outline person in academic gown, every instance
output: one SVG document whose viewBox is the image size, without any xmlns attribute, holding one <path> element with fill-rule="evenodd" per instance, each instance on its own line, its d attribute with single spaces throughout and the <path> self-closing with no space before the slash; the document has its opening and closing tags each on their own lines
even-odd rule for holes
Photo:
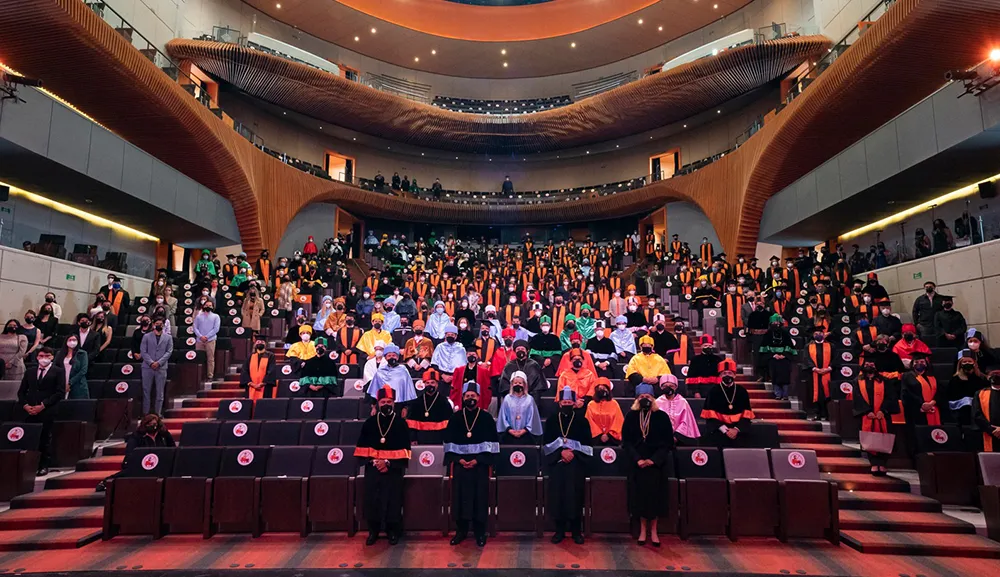
<svg viewBox="0 0 1000 577">
<path fill-rule="evenodd" d="M 591 445 L 591 429 L 583 409 L 576 408 L 577 396 L 571 387 L 565 387 L 560 391 L 558 412 L 548 417 L 545 423 L 543 443 L 543 463 L 547 470 L 549 478 L 549 490 L 546 508 L 555 523 L 555 533 L 550 541 L 556 545 L 563 541 L 568 530 L 576 544 L 584 544 L 581 519 L 583 511 L 585 483 L 589 462 L 593 456 L 593 449 Z"/>
<path fill-rule="evenodd" d="M 338 380 L 337 375 L 338 363 L 330 358 L 325 338 L 317 338 L 316 343 L 316 356 L 306 361 L 301 369 L 299 381 L 304 390 L 306 396 L 327 398 L 332 397 L 342 397 L 344 393 L 343 383 Z"/>
<path fill-rule="evenodd" d="M 396 545 L 401 535 L 404 476 L 411 454 L 410 432 L 404 417 L 396 412 L 396 392 L 387 384 L 377 391 L 377 412 L 367 419 L 362 427 L 354 454 L 365 468 L 364 481 L 365 485 L 364 512 L 369 532 L 365 545 L 372 545 L 377 541 L 380 531 L 385 531 L 391 545 Z"/>
<path fill-rule="evenodd" d="M 402 406 L 416 398 L 416 390 L 408 369 L 400 362 L 400 349 L 394 344 L 390 343 L 385 346 L 383 354 L 387 365 L 378 368 L 366 392 L 366 398 L 374 399 L 376 394 L 383 386 L 388 385 L 395 391 L 394 400 Z M 397 407 L 403 412 L 402 417 L 406 417 L 404 406 Z"/>
<path fill-rule="evenodd" d="M 719 364 L 725 357 L 716 353 L 714 339 L 709 335 L 701 335 L 701 352 L 691 359 L 685 381 L 689 394 L 693 394 L 697 398 L 707 396 L 708 392 L 714 389 L 719 382 L 719 375 L 718 370 Z"/>
<path fill-rule="evenodd" d="M 890 386 L 877 369 L 874 362 L 866 359 L 856 385 L 853 397 L 853 412 L 855 416 L 862 418 L 861 431 L 867 432 L 888 433 L 891 416 L 899 411 L 899 400 L 894 387 Z M 871 466 L 871 474 L 877 476 L 885 476 L 889 455 L 881 453 L 867 453 Z"/>
<path fill-rule="evenodd" d="M 825 329 L 821 326 L 814 326 L 813 331 L 813 341 L 808 344 L 802 355 L 802 361 L 807 375 L 812 384 L 812 402 L 816 409 L 815 420 L 824 420 L 828 418 L 827 405 L 831 398 L 831 382 L 833 347 L 831 343 L 826 342 Z M 784 397 L 777 397 L 783 400 L 787 398 L 787 388 Z M 765 336 L 765 340 L 771 337 Z"/>
<path fill-rule="evenodd" d="M 696 418 L 687 400 L 677 393 L 678 389 L 678 379 L 673 375 L 662 375 L 660 379 L 659 386 L 662 393 L 656 400 L 657 407 L 670 417 L 676 443 L 682 446 L 694 446 L 701 435 Z"/>
<path fill-rule="evenodd" d="M 272 398 L 277 381 L 277 363 L 273 353 L 269 351 L 265 340 L 261 338 L 256 338 L 253 352 L 246 360 L 240 373 L 241 387 L 246 388 L 248 392 L 248 398 L 254 401 L 261 398 Z"/>
<path fill-rule="evenodd" d="M 467 538 L 471 526 L 479 547 L 485 546 L 489 500 L 489 471 L 500 448 L 495 419 L 484 409 L 479 407 L 480 387 L 474 380 L 463 384 L 463 407 L 451 416 L 446 429 L 444 447 L 446 464 L 451 465 L 452 475 L 452 499 L 451 510 L 457 529 L 450 543 L 457 546 Z"/>
<path fill-rule="evenodd" d="M 630 517 L 639 519 L 640 531 L 637 544 L 644 545 L 648 537 L 653 546 L 660 547 L 660 542 L 657 533 L 657 521 L 666 510 L 665 498 L 666 472 L 665 466 L 674 447 L 674 434 L 669 416 L 658 409 L 654 399 L 654 388 L 650 384 L 642 383 L 636 387 L 636 401 L 624 419 L 622 430 L 622 445 L 629 465 L 628 484 L 628 505 Z"/>
<path fill-rule="evenodd" d="M 967 426 L 972 423 L 971 416 L 972 406 L 976 397 L 977 392 L 989 386 L 988 381 L 981 371 L 976 361 L 975 353 L 966 348 L 959 353 L 959 358 L 957 370 L 948 383 L 946 393 L 948 401 L 948 410 L 949 420 L 961 426 Z"/>
<path fill-rule="evenodd" d="M 411 432 L 411 439 L 420 444 L 441 444 L 444 440 L 444 433 L 454 410 L 447 393 L 441 392 L 439 386 L 441 375 L 436 369 L 431 368 L 423 372 L 422 378 L 423 390 L 409 405 L 407 416 L 407 423 Z"/>
<path fill-rule="evenodd" d="M 989 373 L 989 380 L 990 386 L 977 392 L 974 398 L 972 412 L 972 418 L 973 426 L 983 434 L 983 452 L 1000 452 L 1000 371 L 994 370 Z"/>
<path fill-rule="evenodd" d="M 923 352 L 913 353 L 910 368 L 902 377 L 902 400 L 907 424 L 912 427 L 917 425 L 938 426 L 942 425 L 942 411 L 947 408 L 946 387 L 938 385 L 937 379 L 929 370 L 930 366 L 928 360 L 931 354 Z"/>
<path fill-rule="evenodd" d="M 604 321 L 597 321 L 595 328 L 595 336 L 586 342 L 586 348 L 593 360 L 595 367 L 597 376 L 602 377 L 613 378 L 615 374 L 617 351 L 615 345 L 611 339 L 605 337 L 605 330 Z"/>
<path fill-rule="evenodd" d="M 671 373 L 668 365 L 664 359 L 653 351 L 654 343 L 652 337 L 645 335 L 639 339 L 640 352 L 632 357 L 625 369 L 625 376 L 628 388 L 634 391 L 638 385 L 643 383 L 652 385 L 658 384 L 660 376 Z"/>
<path fill-rule="evenodd" d="M 775 398 L 781 400 L 788 400 L 788 390 L 791 380 L 791 372 L 793 361 L 797 352 L 788 331 L 783 327 L 783 318 L 775 314 L 770 317 L 770 329 L 761 342 L 760 353 L 769 357 L 768 364 L 768 369 L 774 389 Z"/>
<path fill-rule="evenodd" d="M 610 380 L 604 377 L 599 377 L 594 388 L 594 400 L 586 405 L 586 416 L 591 428 L 592 444 L 604 446 L 609 445 L 619 445 L 622 437 L 622 429 L 624 418 L 619 403 L 612 398 L 612 388 Z"/>
<path fill-rule="evenodd" d="M 736 384 L 735 379 L 736 364 L 732 359 L 726 359 L 719 364 L 720 383 L 709 390 L 701 417 L 707 421 L 708 439 L 712 445 L 722 448 L 740 447 L 743 443 L 743 439 L 749 431 L 754 414 L 751 407 L 749 394 L 743 386 Z"/>
<path fill-rule="evenodd" d="M 551 320 L 547 315 L 540 318 L 540 332 L 531 337 L 528 343 L 530 357 L 537 362 L 545 377 L 555 377 L 559 358 L 563 352 L 562 342 L 559 337 L 551 333 Z M 566 348 L 570 348 L 568 340 Z M 517 342 L 514 347 L 517 348 Z"/>
<path fill-rule="evenodd" d="M 502 444 L 520 444 L 533 445 L 537 443 L 535 437 L 542 436 L 542 425 L 537 406 L 533 397 L 527 393 L 527 375 L 520 371 L 515 371 L 511 377 L 511 393 L 504 397 L 499 409 L 497 428 Z"/>
<path fill-rule="evenodd" d="M 498 391 L 501 396 L 510 393 L 512 376 L 516 372 L 523 372 L 527 378 L 527 393 L 534 397 L 537 403 L 548 388 L 548 384 L 540 364 L 529 356 L 530 347 L 527 341 L 519 340 L 513 343 L 515 354 L 514 359 L 507 362 L 502 371 L 498 383 L 499 387 Z"/>
</svg>

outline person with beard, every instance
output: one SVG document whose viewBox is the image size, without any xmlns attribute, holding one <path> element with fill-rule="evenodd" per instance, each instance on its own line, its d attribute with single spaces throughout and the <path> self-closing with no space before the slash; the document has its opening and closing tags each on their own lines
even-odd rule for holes
<svg viewBox="0 0 1000 577">
<path fill-rule="evenodd" d="M 658 409 L 654 400 L 654 389 L 651 384 L 643 383 L 636 387 L 636 399 L 629 412 L 624 418 L 622 429 L 622 444 L 629 467 L 628 480 L 628 507 L 630 516 L 638 521 L 640 529 L 638 544 L 644 546 L 648 537 L 654 547 L 660 546 L 657 530 L 658 520 L 666 511 L 663 493 L 668 474 L 665 466 L 670 458 L 674 445 L 674 433 L 669 416 Z"/>
<path fill-rule="evenodd" d="M 652 385 L 657 384 L 661 375 L 670 374 L 670 369 L 665 360 L 653 350 L 654 342 L 652 337 L 646 335 L 639 339 L 640 352 L 632 357 L 625 369 L 625 378 L 629 387 L 634 391 L 642 383 Z"/>
<path fill-rule="evenodd" d="M 609 339 L 605 337 L 605 328 L 604 321 L 597 321 L 595 325 L 595 335 L 586 343 L 588 351 L 594 362 L 597 376 L 611 378 L 615 376 L 615 369 L 617 365 L 616 359 L 617 353 L 614 343 Z"/>
<path fill-rule="evenodd" d="M 832 368 L 832 344 L 825 341 L 825 333 L 823 327 L 813 327 L 813 340 L 802 353 L 803 367 L 811 374 L 812 390 L 812 402 L 816 407 L 817 412 L 813 420 L 824 420 L 828 417 L 827 404 L 831 399 L 830 387 Z"/>
<path fill-rule="evenodd" d="M 749 395 L 746 389 L 735 382 L 736 363 L 730 359 L 725 359 L 719 365 L 720 383 L 710 389 L 701 416 L 707 422 L 709 442 L 713 445 L 722 448 L 739 447 L 750 428 L 751 420 L 755 417 L 751 407 Z"/>
<path fill-rule="evenodd" d="M 658 313 L 654 318 L 654 325 L 649 335 L 653 338 L 654 344 L 654 352 L 664 358 L 668 358 L 668 351 L 672 351 L 679 348 L 679 343 L 673 334 L 666 330 L 665 319 L 664 315 Z"/>
<path fill-rule="evenodd" d="M 701 398 L 703 391 L 706 395 L 711 390 L 719 383 L 718 367 L 725 357 L 716 354 L 714 339 L 708 335 L 701 335 L 701 352 L 691 360 L 685 382 L 688 391 L 694 393 L 696 398 Z"/>
<path fill-rule="evenodd" d="M 562 391 L 567 388 L 571 389 L 577 399 L 578 408 L 582 408 L 593 396 L 593 388 L 596 383 L 597 376 L 593 369 L 588 367 L 585 358 L 589 354 L 578 347 L 567 352 L 570 367 L 560 373 L 558 381 L 557 390 Z M 589 367 L 593 367 L 592 361 Z M 560 398 L 556 398 L 557 403 Z"/>
<path fill-rule="evenodd" d="M 554 357 L 561 355 L 563 351 L 561 340 L 555 335 L 551 333 L 551 319 L 547 316 L 543 316 L 540 320 L 540 326 L 541 332 L 532 337 L 529 341 L 530 347 L 529 346 L 530 355 L 539 365 L 546 377 L 555 377 L 557 365 L 554 361 Z"/>
<path fill-rule="evenodd" d="M 536 438 L 542 436 L 542 426 L 537 406 L 534 399 L 527 392 L 527 376 L 522 371 L 515 371 L 511 377 L 511 392 L 504 397 L 498 412 L 497 428 L 502 443 L 515 445 L 519 444 L 532 445 L 536 444 Z"/>
<path fill-rule="evenodd" d="M 274 394 L 274 389 L 277 383 L 277 363 L 273 353 L 267 349 L 266 341 L 262 338 L 258 337 L 255 341 L 253 352 L 246 360 L 240 373 L 240 387 L 247 389 L 248 398 L 255 401 L 261 398 L 272 398 Z"/>
<path fill-rule="evenodd" d="M 513 347 L 515 354 L 515 358 L 506 364 L 500 376 L 498 390 L 501 396 L 509 393 L 511 388 L 511 379 L 516 372 L 521 372 L 525 374 L 527 379 L 527 393 L 536 399 L 536 404 L 548 387 L 548 383 L 544 375 L 542 366 L 535 360 L 529 357 L 529 346 L 527 342 L 521 340 L 514 342 Z"/>
<path fill-rule="evenodd" d="M 659 410 L 665 412 L 670 418 L 676 443 L 681 446 L 695 446 L 701 435 L 696 418 L 687 400 L 682 396 L 678 394 L 678 379 L 672 375 L 662 375 L 660 379 L 659 386 L 662 393 L 656 400 L 656 404 Z"/>
<path fill-rule="evenodd" d="M 581 519 L 583 510 L 585 485 L 588 465 L 593 456 L 590 426 L 573 389 L 567 386 L 561 389 L 558 399 L 559 411 L 545 420 L 543 442 L 543 464 L 548 465 L 549 487 L 546 509 L 552 517 L 555 524 L 555 533 L 551 540 L 554 545 L 564 541 L 567 528 L 571 533 L 574 543 L 583 545 L 584 541 Z"/>
<path fill-rule="evenodd" d="M 457 546 L 467 538 L 471 526 L 478 546 L 485 546 L 487 539 L 486 533 L 489 505 L 489 474 L 499 449 L 496 422 L 490 414 L 479 406 L 480 388 L 476 382 L 470 381 L 462 386 L 462 408 L 451 416 L 445 434 L 444 450 L 446 464 L 451 465 L 452 473 L 451 489 L 452 493 L 451 511 L 456 525 L 456 532 L 450 543 Z"/>
<path fill-rule="evenodd" d="M 378 368 L 366 392 L 366 399 L 370 403 L 375 400 L 378 392 L 385 386 L 390 386 L 395 392 L 393 398 L 404 418 L 406 417 L 405 405 L 416 398 L 416 392 L 412 378 L 407 368 L 401 364 L 399 347 L 389 342 L 384 349 L 385 366 Z"/>
<path fill-rule="evenodd" d="M 875 363 L 871 359 L 866 358 L 857 382 L 853 399 L 853 415 L 862 418 L 861 431 L 865 432 L 888 433 L 889 416 L 898 412 L 900 403 L 895 388 L 889 385 L 878 370 Z M 887 471 L 886 466 L 890 454 L 867 452 L 871 466 L 871 474 L 875 476 L 885 476 Z"/>
<path fill-rule="evenodd" d="M 795 345 L 788 332 L 783 326 L 783 318 L 776 314 L 771 316 L 769 332 L 765 335 L 760 348 L 760 354 L 768 356 L 768 369 L 774 390 L 775 398 L 779 400 L 788 400 L 788 390 L 791 380 L 791 372 L 793 361 L 797 352 Z"/>
<path fill-rule="evenodd" d="M 591 428 L 592 445 L 618 445 L 621 441 L 623 415 L 619 403 L 612 398 L 612 385 L 609 379 L 600 376 L 594 388 L 594 400 L 587 404 L 586 416 Z"/>
<path fill-rule="evenodd" d="M 424 371 L 422 377 L 423 389 L 414 401 L 410 403 L 407 414 L 407 424 L 411 433 L 411 440 L 419 444 L 441 444 L 444 440 L 444 432 L 453 413 L 454 409 L 446 393 L 440 392 L 441 373 L 435 369 L 431 368 Z"/>
<path fill-rule="evenodd" d="M 460 383 L 474 380 L 480 387 L 481 394 L 479 400 L 480 406 L 494 414 L 496 408 L 491 406 L 493 397 L 491 387 L 490 369 L 488 365 L 479 362 L 478 354 L 475 350 L 467 351 L 466 363 L 454 369 L 453 374 L 453 381 Z M 451 401 L 454 406 L 460 406 L 462 402 L 461 394 L 456 388 L 452 388 L 449 395 Z"/>
<path fill-rule="evenodd" d="M 363 423 L 354 454 L 365 468 L 364 481 L 365 485 L 364 512 L 369 532 L 366 542 L 367 547 L 375 544 L 381 531 L 385 532 L 391 546 L 399 542 L 401 531 L 404 483 L 404 475 L 411 456 L 410 430 L 405 419 L 396 410 L 396 391 L 388 384 L 377 390 L 377 411 Z"/>
<path fill-rule="evenodd" d="M 972 425 L 982 434 L 983 452 L 997 452 L 1000 448 L 1000 371 L 990 371 L 989 376 L 989 387 L 977 392 L 973 401 L 972 412 Z"/>
<path fill-rule="evenodd" d="M 974 353 L 967 349 L 960 351 L 957 370 L 948 383 L 946 394 L 949 401 L 948 406 L 953 421 L 962 426 L 969 426 L 972 422 L 972 408 L 977 392 L 989 386 L 989 383 L 979 368 Z"/>
<path fill-rule="evenodd" d="M 305 395 L 309 397 L 319 397 L 323 398 L 336 397 L 342 397 L 344 393 L 343 384 L 336 378 L 338 366 L 337 362 L 330 358 L 327 348 L 327 342 L 325 338 L 318 338 L 315 345 L 316 349 L 316 356 L 305 362 L 300 373 L 300 385 L 305 387 Z"/>
</svg>

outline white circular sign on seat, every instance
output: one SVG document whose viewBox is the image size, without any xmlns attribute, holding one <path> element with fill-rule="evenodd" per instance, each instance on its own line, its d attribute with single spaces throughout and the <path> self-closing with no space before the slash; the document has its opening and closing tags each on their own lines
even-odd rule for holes
<svg viewBox="0 0 1000 577">
<path fill-rule="evenodd" d="M 183 285 L 183 288 L 186 290 L 188 290 L 192 288 L 192 285 L 189 283 L 187 283 Z"/>
<path fill-rule="evenodd" d="M 237 462 L 242 466 L 248 466 L 253 462 L 254 458 L 254 454 L 252 450 L 246 449 L 238 453 Z"/>
<path fill-rule="evenodd" d="M 932 430 L 931 435 L 932 440 L 939 444 L 944 444 L 948 442 L 949 437 L 946 431 L 940 428 L 936 428 Z"/>
<path fill-rule="evenodd" d="M 335 361 L 339 358 L 339 354 L 335 351 L 331 350 L 328 355 L 328 358 Z"/>
<path fill-rule="evenodd" d="M 154 469 L 158 466 L 159 460 L 158 456 L 154 453 L 150 453 L 145 456 L 141 462 L 142 468 L 147 471 L 150 471 Z"/>
<path fill-rule="evenodd" d="M 422 379 L 418 380 L 414 383 L 414 387 L 416 391 L 422 391 L 425 389 L 425 385 Z"/>
<path fill-rule="evenodd" d="M 707 465 L 709 460 L 707 453 L 703 450 L 699 449 L 692 452 L 691 457 L 692 462 L 697 466 L 701 467 Z"/>
<path fill-rule="evenodd" d="M 361 391 L 363 388 L 362 384 L 362 380 L 359 379 L 355 381 L 354 385 L 354 389 L 357 391 Z"/>
<path fill-rule="evenodd" d="M 421 466 L 425 467 L 429 467 L 434 465 L 436 459 L 434 453 L 430 451 L 423 451 L 420 455 L 418 460 Z"/>
<path fill-rule="evenodd" d="M 186 340 L 186 344 L 189 346 L 193 346 L 196 344 L 196 340 L 195 337 L 190 337 Z"/>
<path fill-rule="evenodd" d="M 143 305 L 148 303 L 149 302 L 147 297 L 141 297 L 140 299 L 140 303 L 143 304 Z M 144 310 L 140 310 L 140 312 L 144 312 Z"/>
<path fill-rule="evenodd" d="M 853 355 L 850 351 L 846 351 L 841 354 L 842 361 L 846 362 L 850 362 L 854 359 Z"/>
<path fill-rule="evenodd" d="M 713 309 L 709 309 L 707 312 L 708 316 L 713 318 L 717 316 L 718 314 L 718 312 L 717 311 Z"/>
<path fill-rule="evenodd" d="M 277 309 L 273 309 L 271 312 L 271 316 L 274 317 L 278 317 L 279 315 L 279 310 Z"/>
<path fill-rule="evenodd" d="M 16 443 L 21 440 L 24 436 L 24 429 L 19 426 L 15 426 L 8 430 L 7 437 L 8 441 L 12 443 Z"/>
<path fill-rule="evenodd" d="M 841 328 L 841 333 L 844 335 L 850 335 L 851 331 L 850 327 L 845 326 Z"/>
<path fill-rule="evenodd" d="M 292 381 L 289 385 L 289 390 L 292 392 L 298 392 L 301 390 L 301 386 L 299 381 Z"/>
<path fill-rule="evenodd" d="M 195 350 L 190 350 L 186 352 L 185 357 L 186 359 L 190 361 L 195 359 L 197 355 Z"/>
<path fill-rule="evenodd" d="M 232 320 L 233 324 L 236 325 L 240 325 L 241 323 L 242 322 L 240 317 L 234 317 Z"/>
<path fill-rule="evenodd" d="M 345 375 L 349 373 L 350 367 L 349 365 L 341 365 L 338 370 L 341 375 Z"/>
<path fill-rule="evenodd" d="M 232 300 L 228 300 L 227 302 L 227 306 L 232 307 L 235 305 L 234 301 Z M 231 313 L 232 315 L 232 312 Z"/>
<path fill-rule="evenodd" d="M 336 447 L 329 450 L 327 455 L 327 459 L 329 463 L 334 465 L 338 464 L 342 461 L 344 457 L 344 453 L 342 449 Z"/>
<path fill-rule="evenodd" d="M 309 400 L 303 400 L 300 406 L 300 411 L 303 413 L 308 413 L 312 411 L 314 407 L 313 401 Z"/>
<path fill-rule="evenodd" d="M 284 365 L 281 370 L 282 374 L 287 375 L 291 374 L 292 372 L 292 367 L 289 365 Z"/>
<path fill-rule="evenodd" d="M 193 326 L 190 326 L 186 328 L 186 333 L 190 335 L 190 334 L 194 334 L 194 331 Z"/>
<path fill-rule="evenodd" d="M 801 320 L 800 321 L 799 317 L 792 317 L 791 322 L 792 324 L 796 325 L 800 324 Z"/>
<path fill-rule="evenodd" d="M 788 461 L 789 465 L 796 469 L 802 469 L 806 464 L 806 459 L 800 452 L 794 451 L 788 454 Z"/>
<path fill-rule="evenodd" d="M 123 394 L 127 392 L 129 388 L 129 386 L 127 382 L 122 381 L 117 383 L 115 387 L 115 391 L 119 394 Z"/>
<path fill-rule="evenodd" d="M 239 413 L 243 407 L 242 402 L 238 400 L 233 400 L 229 405 L 229 411 L 234 414 Z"/>
<path fill-rule="evenodd" d="M 600 451 L 600 457 L 603 462 L 607 464 L 613 464 L 617 459 L 617 454 L 616 450 L 610 447 L 606 447 Z"/>
<path fill-rule="evenodd" d="M 190 291 L 185 291 L 184 296 L 186 297 L 190 297 L 192 296 L 192 292 Z"/>
<path fill-rule="evenodd" d="M 235 308 L 231 308 L 229 311 L 229 315 L 231 316 L 235 316 L 237 313 L 236 309 Z"/>
<path fill-rule="evenodd" d="M 683 366 L 681 369 L 681 371 L 682 375 L 686 377 L 688 375 L 689 367 L 687 366 Z"/>
<path fill-rule="evenodd" d="M 248 426 L 244 423 L 237 423 L 233 428 L 233 435 L 237 437 L 241 437 L 245 436 L 248 431 Z"/>
<path fill-rule="evenodd" d="M 184 310 L 184 314 L 186 315 L 190 315 L 193 313 L 193 309 L 191 308 L 187 308 Z"/>
<path fill-rule="evenodd" d="M 320 421 L 314 427 L 314 434 L 321 437 L 326 435 L 329 431 L 329 426 L 326 422 Z"/>
<path fill-rule="evenodd" d="M 526 457 L 524 453 L 520 451 L 515 451 L 511 453 L 509 460 L 511 465 L 516 468 L 520 468 L 523 467 L 526 461 Z"/>
<path fill-rule="evenodd" d="M 848 366 L 843 366 L 840 371 L 841 375 L 848 378 L 853 377 L 854 373 L 852 368 Z"/>
<path fill-rule="evenodd" d="M 843 347 L 844 346 L 851 346 L 852 342 L 850 338 L 848 337 L 844 337 L 842 340 Z"/>
<path fill-rule="evenodd" d="M 139 314 L 144 314 L 146 311 L 147 310 L 145 306 L 140 306 L 137 308 L 137 312 L 141 313 Z"/>
<path fill-rule="evenodd" d="M 126 364 L 122 366 L 121 371 L 122 374 L 127 376 L 132 374 L 134 370 L 134 367 L 130 364 Z"/>
<path fill-rule="evenodd" d="M 799 334 L 799 329 L 795 327 L 793 327 L 789 329 L 789 334 L 792 336 L 798 336 Z"/>
<path fill-rule="evenodd" d="M 717 301 L 715 304 L 716 309 L 717 308 L 721 308 L 723 304 L 721 301 Z"/>
<path fill-rule="evenodd" d="M 235 329 L 235 333 L 238 335 L 243 335 L 245 332 L 245 328 L 243 327 L 238 327 Z"/>
<path fill-rule="evenodd" d="M 851 395 L 853 392 L 853 385 L 848 382 L 843 382 L 840 386 L 841 392 L 846 395 Z"/>
</svg>

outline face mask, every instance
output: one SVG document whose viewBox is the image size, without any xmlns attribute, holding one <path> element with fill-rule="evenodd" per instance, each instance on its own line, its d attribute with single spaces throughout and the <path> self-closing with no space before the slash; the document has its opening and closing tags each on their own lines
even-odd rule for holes
<svg viewBox="0 0 1000 577">
<path fill-rule="evenodd" d="M 475 364 L 477 361 L 477 357 L 473 355 L 471 355 L 467 357 L 467 361 L 469 365 Z"/>
<path fill-rule="evenodd" d="M 981 343 L 977 342 L 968 342 L 967 344 L 969 349 L 973 351 L 978 351 L 981 345 Z"/>
<path fill-rule="evenodd" d="M 456 337 L 454 336 L 446 336 L 446 339 L 445 339 L 447 343 L 452 344 L 456 341 Z"/>
<path fill-rule="evenodd" d="M 346 326 L 351 327 L 353 327 L 355 323 L 354 319 L 348 319 L 346 322 Z"/>
<path fill-rule="evenodd" d="M 612 397 L 609 391 L 603 389 L 596 391 L 596 398 L 599 400 L 608 400 Z"/>
<path fill-rule="evenodd" d="M 934 288 L 932 287 L 926 287 L 925 290 L 927 294 L 931 294 L 934 292 Z"/>
<path fill-rule="evenodd" d="M 89 328 L 91 323 L 90 322 L 86 320 L 82 320 L 79 324 L 80 328 L 85 329 Z"/>
<path fill-rule="evenodd" d="M 39 358 L 38 361 L 39 366 L 43 368 L 47 368 L 52 362 L 52 358 Z"/>
<path fill-rule="evenodd" d="M 942 305 L 944 310 L 951 310 L 953 307 L 953 303 L 945 303 Z"/>
<path fill-rule="evenodd" d="M 823 342 L 824 339 L 824 335 L 822 334 L 818 334 L 814 335 L 814 340 L 817 342 Z"/>
<path fill-rule="evenodd" d="M 926 363 L 920 362 L 922 363 L 914 363 L 913 366 L 914 371 L 918 373 L 922 373 L 926 370 L 927 366 Z"/>
<path fill-rule="evenodd" d="M 392 405 L 382 405 L 379 409 L 380 413 L 384 416 L 389 416 L 393 414 L 394 408 Z"/>
<path fill-rule="evenodd" d="M 31 316 L 25 316 L 25 322 L 29 324 L 33 323 L 33 322 L 35 319 L 35 317 Z"/>
<path fill-rule="evenodd" d="M 711 355 L 714 354 L 714 348 L 710 347 L 703 347 L 703 353 L 707 355 Z"/>
<path fill-rule="evenodd" d="M 882 316 L 888 317 L 891 313 L 891 310 L 889 309 L 882 309 L 881 312 Z"/>
<path fill-rule="evenodd" d="M 305 334 L 300 335 L 300 338 L 302 342 L 307 342 L 311 339 L 311 335 L 307 333 Z"/>
<path fill-rule="evenodd" d="M 667 386 L 662 388 L 663 393 L 668 397 L 673 397 L 676 393 L 676 389 L 673 385 L 669 385 Z"/>
<path fill-rule="evenodd" d="M 524 392 L 524 386 L 520 385 L 516 385 L 512 387 L 513 392 L 516 394 L 520 394 Z"/>
<path fill-rule="evenodd" d="M 876 350 L 880 352 L 885 352 L 889 346 L 885 343 L 879 343 L 877 344 L 876 345 Z"/>
<path fill-rule="evenodd" d="M 774 293 L 776 298 L 781 299 L 783 295 L 782 291 L 775 291 L 775 293 Z"/>
<path fill-rule="evenodd" d="M 399 359 L 397 358 L 387 358 L 387 363 L 388 363 L 390 367 L 394 367 L 398 365 L 399 363 Z"/>
<path fill-rule="evenodd" d="M 639 404 L 640 408 L 644 410 L 648 410 L 650 409 L 652 405 L 652 401 L 650 399 L 644 398 L 639 400 Z"/>
<path fill-rule="evenodd" d="M 465 399 L 463 405 L 464 403 L 465 408 L 470 409 L 475 409 L 478 403 L 477 399 L 471 398 L 467 399 Z"/>
<path fill-rule="evenodd" d="M 645 346 L 641 348 L 642 353 L 645 354 L 651 354 L 653 351 L 652 347 Z"/>
<path fill-rule="evenodd" d="M 568 406 L 564 405 L 560 405 L 560 410 L 562 414 L 568 416 L 572 414 L 574 409 L 573 405 Z"/>
<path fill-rule="evenodd" d="M 517 359 L 522 361 L 526 359 L 527 357 L 527 352 L 522 350 L 518 350 L 517 352 L 516 350 L 516 357 Z"/>
<path fill-rule="evenodd" d="M 545 334 L 549 334 L 551 327 L 547 325 L 543 326 L 541 326 L 542 333 Z"/>
<path fill-rule="evenodd" d="M 911 342 L 915 340 L 915 335 L 913 334 L 908 333 L 903 335 L 904 340 L 908 342 Z"/>
<path fill-rule="evenodd" d="M 78 345 L 78 341 L 74 339 L 72 340 L 67 340 L 66 344 L 67 348 L 71 349 L 75 349 Z"/>
<path fill-rule="evenodd" d="M 968 374 L 973 372 L 974 370 L 974 366 L 970 364 L 966 364 L 962 366 L 962 370 L 963 372 Z"/>
<path fill-rule="evenodd" d="M 255 345 L 255 349 L 259 352 L 261 352 L 265 350 L 266 346 L 264 343 L 259 343 Z"/>
</svg>

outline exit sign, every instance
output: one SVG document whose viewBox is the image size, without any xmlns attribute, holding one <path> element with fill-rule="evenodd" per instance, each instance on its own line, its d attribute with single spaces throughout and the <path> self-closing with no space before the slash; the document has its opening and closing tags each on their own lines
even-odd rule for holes
<svg viewBox="0 0 1000 577">
<path fill-rule="evenodd" d="M 76 279 L 75 275 L 71 274 L 66 274 L 66 280 L 69 281 L 75 281 Z"/>
<path fill-rule="evenodd" d="M 922 277 L 922 272 L 916 272 L 918 273 L 913 273 L 913 279 L 916 280 L 921 279 Z"/>
<path fill-rule="evenodd" d="M 0 213 L 12 213 L 11 209 L 8 207 L 0 207 Z"/>
</svg>

